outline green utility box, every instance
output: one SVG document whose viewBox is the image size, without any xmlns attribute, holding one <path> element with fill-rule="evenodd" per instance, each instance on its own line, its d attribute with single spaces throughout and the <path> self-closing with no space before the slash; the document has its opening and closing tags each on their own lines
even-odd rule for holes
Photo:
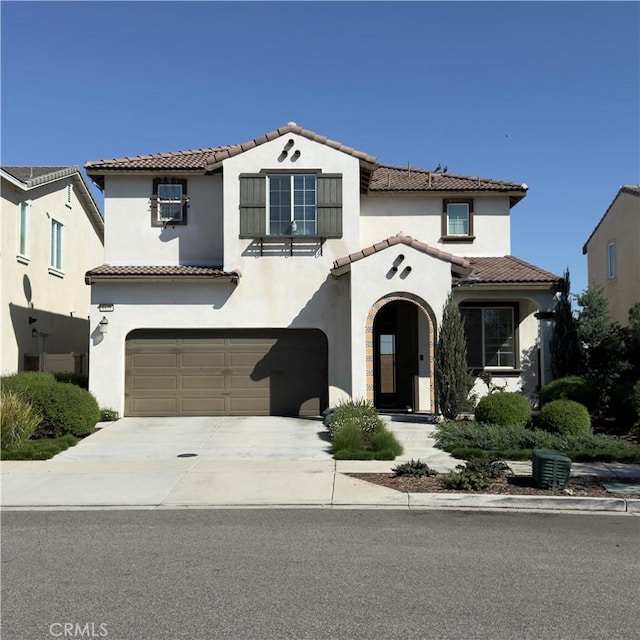
<svg viewBox="0 0 640 640">
<path fill-rule="evenodd" d="M 532 462 L 533 479 L 536 486 L 543 489 L 566 489 L 569 483 L 571 466 L 571 459 L 560 451 L 554 450 L 545 450 L 533 449 Z"/>
</svg>

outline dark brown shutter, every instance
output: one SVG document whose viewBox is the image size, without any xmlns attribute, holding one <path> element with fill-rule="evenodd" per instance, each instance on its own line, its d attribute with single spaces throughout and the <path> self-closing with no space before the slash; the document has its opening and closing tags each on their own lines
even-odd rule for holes
<svg viewBox="0 0 640 640">
<path fill-rule="evenodd" d="M 262 175 L 256 176 L 240 176 L 240 237 L 249 237 L 264 236 L 266 233 L 266 176 Z"/>
<path fill-rule="evenodd" d="M 326 237 L 342 237 L 342 176 L 320 175 L 317 178 L 317 231 L 318 235 Z"/>
</svg>

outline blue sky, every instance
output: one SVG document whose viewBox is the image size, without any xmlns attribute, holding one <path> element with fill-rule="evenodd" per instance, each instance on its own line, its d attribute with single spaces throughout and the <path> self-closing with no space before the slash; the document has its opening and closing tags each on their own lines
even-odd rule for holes
<svg viewBox="0 0 640 640">
<path fill-rule="evenodd" d="M 376 156 L 380 162 L 426 168 L 448 164 L 449 172 L 528 183 L 530 195 L 512 210 L 512 254 L 559 274 L 569 265 L 575 293 L 587 286 L 586 261 L 581 248 L 621 185 L 640 182 L 640 4 L 633 2 L 259 2 L 5 2 L 1 2 L 2 164 L 83 164 L 90 160 L 244 142 L 290 121 Z"/>
</svg>

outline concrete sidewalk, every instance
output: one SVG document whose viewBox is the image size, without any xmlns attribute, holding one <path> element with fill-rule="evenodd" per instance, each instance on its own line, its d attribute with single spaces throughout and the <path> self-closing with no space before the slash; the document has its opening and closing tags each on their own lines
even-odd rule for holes
<svg viewBox="0 0 640 640">
<path fill-rule="evenodd" d="M 387 473 L 402 460 L 421 459 L 440 472 L 451 470 L 459 461 L 433 447 L 432 427 L 423 423 L 393 420 L 390 425 L 405 447 L 405 455 L 394 461 L 336 461 L 331 458 L 321 423 L 262 419 L 258 431 L 253 417 L 252 427 L 242 421 L 208 421 L 205 430 L 196 419 L 179 424 L 157 422 L 141 423 L 139 430 L 124 420 L 114 423 L 51 460 L 30 462 L 3 461 L 1 471 L 3 508 L 154 508 L 261 507 L 284 506 L 337 508 L 356 507 L 425 508 L 480 508 L 551 509 L 640 513 L 640 500 L 617 498 L 595 498 L 516 496 L 439 493 L 430 494 L 403 493 L 351 477 L 347 473 Z M 640 478 L 640 465 L 573 464 L 572 475 L 588 474 L 619 481 Z M 530 463 L 511 463 L 516 474 L 530 473 Z M 192 457 L 176 457 L 182 453 L 197 453 Z M 146 428 L 155 430 L 151 440 L 146 432 Z"/>
</svg>

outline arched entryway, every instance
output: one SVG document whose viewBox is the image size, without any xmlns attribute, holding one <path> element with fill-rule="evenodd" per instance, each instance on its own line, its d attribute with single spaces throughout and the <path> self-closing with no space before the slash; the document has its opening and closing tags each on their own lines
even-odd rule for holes
<svg viewBox="0 0 640 640">
<path fill-rule="evenodd" d="M 417 296 L 409 293 L 394 293 L 380 299 L 372 307 L 367 317 L 366 332 L 367 397 L 379 410 L 436 412 L 435 401 L 433 369 L 435 318 L 430 306 Z"/>
</svg>

